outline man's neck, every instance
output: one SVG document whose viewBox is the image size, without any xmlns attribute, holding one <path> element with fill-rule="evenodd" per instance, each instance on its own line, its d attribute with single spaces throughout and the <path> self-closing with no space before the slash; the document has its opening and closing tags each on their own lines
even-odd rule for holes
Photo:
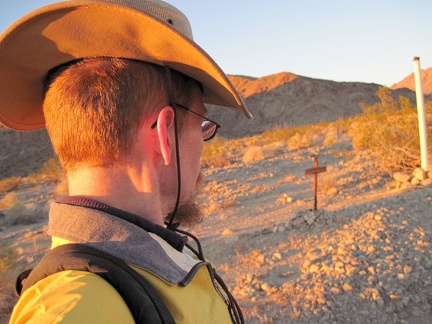
<svg viewBox="0 0 432 324">
<path fill-rule="evenodd" d="M 159 193 L 159 185 L 156 180 L 156 176 L 146 173 L 144 176 L 134 171 L 115 168 L 86 168 L 68 173 L 69 187 L 69 194 L 72 196 L 81 196 L 96 200 L 107 205 L 132 213 L 142 217 L 158 225 L 163 225 L 163 219 L 161 201 Z"/>
</svg>

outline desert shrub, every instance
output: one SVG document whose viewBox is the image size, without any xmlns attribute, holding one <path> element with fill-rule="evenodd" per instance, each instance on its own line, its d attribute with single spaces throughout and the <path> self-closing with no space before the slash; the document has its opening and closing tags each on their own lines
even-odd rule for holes
<svg viewBox="0 0 432 324">
<path fill-rule="evenodd" d="M 282 141 L 287 142 L 291 137 L 295 135 L 296 131 L 295 127 L 290 127 L 287 126 L 283 127 L 277 127 L 273 129 L 266 131 L 263 132 L 260 136 L 263 142 L 263 144 L 268 144 L 274 142 L 278 142 Z"/>
<path fill-rule="evenodd" d="M 37 216 L 32 210 L 28 209 L 18 195 L 12 192 L 6 195 L 0 202 L 0 208 L 3 210 L 4 218 L 2 221 L 4 225 L 8 226 L 21 225 L 25 225 L 37 223 L 39 220 Z"/>
<path fill-rule="evenodd" d="M 330 189 L 337 188 L 338 178 L 335 174 L 329 173 L 325 173 L 320 175 L 319 174 L 318 189 L 320 192 L 325 194 L 329 192 Z"/>
<path fill-rule="evenodd" d="M 44 181 L 50 183 L 58 182 L 64 179 L 65 175 L 62 167 L 58 159 L 56 158 L 49 158 L 43 165 L 41 170 L 29 176 L 28 178 L 35 181 Z"/>
<path fill-rule="evenodd" d="M 68 181 L 67 178 L 65 178 L 57 185 L 53 192 L 55 195 L 60 196 L 67 196 L 69 193 Z"/>
<path fill-rule="evenodd" d="M 0 201 L 0 209 L 9 209 L 19 203 L 19 198 L 17 194 L 12 192 L 4 196 Z"/>
<path fill-rule="evenodd" d="M 9 177 L 11 178 L 4 179 L 0 181 L 0 194 L 4 194 L 10 192 L 19 188 L 23 182 L 23 179 L 19 177 Z"/>
<path fill-rule="evenodd" d="M 331 126 L 336 128 L 338 134 L 344 133 L 348 133 L 349 130 L 351 126 L 351 118 L 341 118 L 341 117 L 339 118 L 333 122 L 330 123 Z"/>
<path fill-rule="evenodd" d="M 326 137 L 323 142 L 324 145 L 326 146 L 330 146 L 336 143 L 337 143 L 338 140 L 337 135 L 332 135 L 330 136 L 326 136 Z"/>
<path fill-rule="evenodd" d="M 303 133 L 303 134 L 298 132 L 293 136 L 289 139 L 287 143 L 290 150 L 293 150 L 301 148 L 306 148 L 311 146 L 312 145 L 315 134 L 311 131 L 309 132 Z"/>
<path fill-rule="evenodd" d="M 0 292 L 0 323 L 8 323 L 9 318 L 13 308 L 17 301 L 17 297 L 15 291 L 15 286 L 14 284 L 16 279 L 17 273 L 20 273 L 23 269 L 19 265 L 17 252 L 10 246 L 5 242 L 0 242 L 0 287 L 2 288 Z"/>
<path fill-rule="evenodd" d="M 285 149 L 286 145 L 282 142 L 276 142 L 263 146 L 259 146 L 261 147 L 255 146 L 249 147 L 246 149 L 242 159 L 242 161 L 246 163 L 254 161 L 257 161 L 274 157 L 275 156 L 282 153 Z"/>
<path fill-rule="evenodd" d="M 10 247 L 4 243 L 0 243 L 0 272 L 3 272 L 12 267 L 16 264 L 17 260 L 16 254 L 14 250 Z"/>
<path fill-rule="evenodd" d="M 377 94 L 381 102 L 371 106 L 362 105 L 363 114 L 356 117 L 352 122 L 351 127 L 348 133 L 352 139 L 354 150 L 359 151 L 366 150 L 370 156 L 376 158 L 377 162 L 376 167 L 382 171 L 390 173 L 396 170 L 411 170 L 419 166 L 421 161 L 420 152 L 418 121 L 416 111 L 409 102 L 402 98 L 398 101 L 394 100 L 389 94 L 387 88 L 381 87 Z M 431 129 L 429 126 L 429 138 L 432 134 Z"/>
<path fill-rule="evenodd" d="M 264 151 L 262 147 L 254 146 L 252 146 L 247 149 L 243 157 L 243 162 L 247 163 L 255 161 L 263 160 L 265 156 L 264 155 Z"/>
<path fill-rule="evenodd" d="M 236 157 L 240 156 L 243 148 L 245 146 L 244 139 L 234 139 L 230 140 L 220 139 L 217 135 L 217 137 L 210 141 L 205 143 L 201 157 L 201 162 L 204 167 L 222 167 L 230 165 L 236 158 Z"/>
<path fill-rule="evenodd" d="M 53 183 L 61 181 L 65 179 L 65 175 L 62 168 L 60 163 L 57 158 L 49 158 L 43 165 L 40 171 L 29 175 L 26 177 L 11 177 L 0 181 L 0 194 L 5 194 L 9 192 L 22 189 L 26 189 L 34 187 L 38 182 Z"/>
</svg>

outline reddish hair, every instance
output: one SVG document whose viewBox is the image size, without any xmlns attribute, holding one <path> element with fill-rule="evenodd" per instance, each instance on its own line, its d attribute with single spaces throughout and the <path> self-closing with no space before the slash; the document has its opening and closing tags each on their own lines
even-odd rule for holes
<svg viewBox="0 0 432 324">
<path fill-rule="evenodd" d="M 60 68 L 49 75 L 43 108 L 47 127 L 54 149 L 66 171 L 74 170 L 81 165 L 96 167 L 109 167 L 115 165 L 121 157 L 129 153 L 135 140 L 136 132 L 140 124 L 145 118 L 169 104 L 167 92 L 169 81 L 169 76 L 165 68 L 145 62 L 118 58 L 93 58 L 82 60 L 70 65 Z M 178 72 L 171 70 L 172 99 L 179 103 L 190 104 L 193 99 L 193 90 L 197 83 L 192 79 Z"/>
</svg>

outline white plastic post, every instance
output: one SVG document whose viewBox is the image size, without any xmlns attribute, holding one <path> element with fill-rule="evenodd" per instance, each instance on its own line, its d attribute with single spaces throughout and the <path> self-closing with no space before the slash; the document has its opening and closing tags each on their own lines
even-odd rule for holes
<svg viewBox="0 0 432 324">
<path fill-rule="evenodd" d="M 414 74 L 416 93 L 416 97 L 418 117 L 419 131 L 420 139 L 421 161 L 421 168 L 424 170 L 428 170 L 428 155 L 427 132 L 426 115 L 425 111 L 423 89 L 421 76 L 420 61 L 420 57 L 414 57 Z"/>
</svg>

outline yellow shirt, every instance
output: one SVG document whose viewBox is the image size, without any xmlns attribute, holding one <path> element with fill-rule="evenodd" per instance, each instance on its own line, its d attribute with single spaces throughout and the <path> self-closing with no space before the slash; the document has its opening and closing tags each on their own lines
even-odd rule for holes
<svg viewBox="0 0 432 324">
<path fill-rule="evenodd" d="M 26 290 L 22 295 L 14 309 L 9 323 L 134 323 L 134 319 L 125 302 L 115 289 L 99 276 L 88 272 L 67 270 L 60 272 L 45 278 Z M 155 275 L 143 269 L 133 266 L 135 270 L 151 283 L 163 300 L 177 323 L 232 323 L 226 304 L 213 285 L 213 282 L 206 267 L 200 268 L 190 283 L 185 287 L 170 284 L 162 280 Z M 70 242 L 53 237 L 53 247 Z"/>
</svg>

